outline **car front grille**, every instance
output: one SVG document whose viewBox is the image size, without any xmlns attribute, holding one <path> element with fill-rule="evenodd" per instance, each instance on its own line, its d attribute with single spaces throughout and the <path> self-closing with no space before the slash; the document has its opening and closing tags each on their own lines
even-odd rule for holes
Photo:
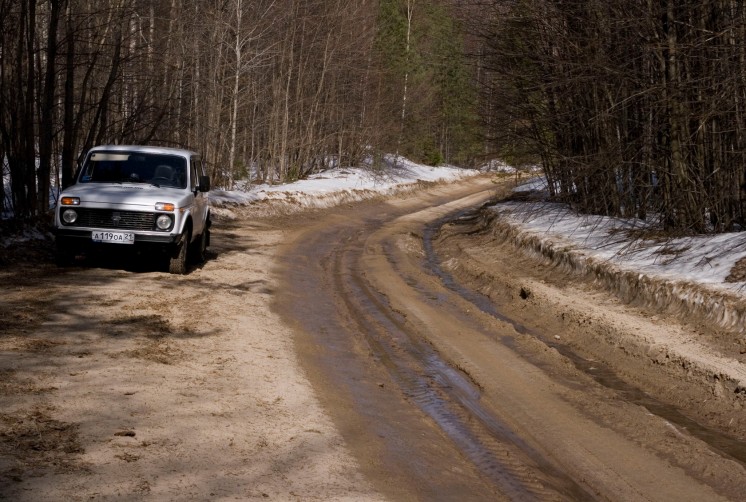
<svg viewBox="0 0 746 502">
<path fill-rule="evenodd" d="M 149 231 L 154 229 L 154 224 L 156 215 L 153 213 L 129 211 L 117 211 L 106 209 L 76 208 L 79 217 L 73 226 L 117 229 Z"/>
</svg>

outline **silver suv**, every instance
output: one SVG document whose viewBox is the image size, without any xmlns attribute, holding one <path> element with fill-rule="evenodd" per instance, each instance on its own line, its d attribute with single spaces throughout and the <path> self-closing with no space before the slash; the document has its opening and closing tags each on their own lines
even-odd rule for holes
<svg viewBox="0 0 746 502">
<path fill-rule="evenodd" d="M 80 251 L 139 249 L 163 257 L 163 262 L 170 273 L 183 274 L 187 272 L 188 261 L 203 262 L 210 242 L 209 178 L 205 173 L 200 156 L 194 152 L 180 149 L 140 146 L 98 146 L 89 151 L 75 178 L 75 183 L 60 194 L 55 213 L 56 257 L 59 266 L 69 265 Z"/>
</svg>

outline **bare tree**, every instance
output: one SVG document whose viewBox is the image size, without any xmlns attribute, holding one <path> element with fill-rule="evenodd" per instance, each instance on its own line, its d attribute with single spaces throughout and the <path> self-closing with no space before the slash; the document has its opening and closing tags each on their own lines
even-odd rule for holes
<svg viewBox="0 0 746 502">
<path fill-rule="evenodd" d="M 481 35 L 480 62 L 486 109 L 491 113 L 497 101 L 508 120 L 491 122 L 492 137 L 503 139 L 496 149 L 521 143 L 536 151 L 543 164 L 554 195 L 584 211 L 645 218 L 655 215 L 668 230 L 679 232 L 723 231 L 745 225 L 743 206 L 744 150 L 743 100 L 744 92 L 744 28 L 746 17 L 743 5 L 726 0 L 714 0 L 699 3 L 667 1 L 562 1 L 538 0 L 519 4 L 496 0 L 481 3 L 491 8 L 473 30 Z"/>
<path fill-rule="evenodd" d="M 402 54 L 413 57 L 404 73 L 387 71 L 374 50 L 374 39 L 381 30 L 378 0 L 191 0 L 183 5 L 175 0 L 144 1 L 140 0 L 0 0 L 4 28 L 0 37 L 0 153 L 9 171 L 13 210 L 21 219 L 46 212 L 52 183 L 68 186 L 81 156 L 94 144 L 137 143 L 186 146 L 203 152 L 216 184 L 231 187 L 237 177 L 255 174 L 263 181 L 275 182 L 301 178 L 328 167 L 357 163 L 366 155 L 395 146 L 389 139 L 405 137 L 408 152 L 422 154 L 423 144 L 432 143 L 449 152 L 453 127 L 443 127 L 445 86 L 434 92 L 435 73 L 448 58 L 425 55 L 441 53 L 427 24 L 434 19 L 427 5 L 404 0 L 406 39 Z M 428 74 L 415 56 L 433 68 Z"/>
</svg>

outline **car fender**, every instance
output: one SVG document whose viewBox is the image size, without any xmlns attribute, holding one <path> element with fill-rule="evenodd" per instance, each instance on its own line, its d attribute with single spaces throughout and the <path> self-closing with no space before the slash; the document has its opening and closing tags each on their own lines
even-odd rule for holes
<svg viewBox="0 0 746 502">
<path fill-rule="evenodd" d="M 188 226 L 191 226 L 192 232 L 192 238 L 194 235 L 193 210 L 194 204 L 184 207 L 178 209 L 178 215 L 177 226 L 174 227 L 174 233 L 180 235 L 184 233 Z"/>
</svg>

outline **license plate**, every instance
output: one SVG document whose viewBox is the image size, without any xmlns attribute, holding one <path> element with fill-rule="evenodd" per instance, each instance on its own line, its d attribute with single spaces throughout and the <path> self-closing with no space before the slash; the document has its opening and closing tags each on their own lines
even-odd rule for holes
<svg viewBox="0 0 746 502">
<path fill-rule="evenodd" d="M 135 240 L 135 237 L 134 233 L 114 232 L 99 231 L 97 232 L 92 232 L 92 240 L 95 242 L 111 243 L 122 244 L 134 244 Z"/>
</svg>

